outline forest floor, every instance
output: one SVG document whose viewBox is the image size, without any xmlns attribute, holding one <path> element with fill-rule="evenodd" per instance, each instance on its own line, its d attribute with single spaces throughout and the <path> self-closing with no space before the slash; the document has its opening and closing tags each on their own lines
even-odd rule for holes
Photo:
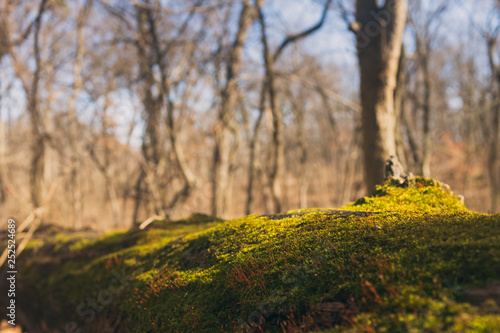
<svg viewBox="0 0 500 333">
<path fill-rule="evenodd" d="M 84 232 L 56 233 L 49 238 L 39 234 L 19 258 L 20 311 L 26 319 L 25 328 L 32 332 L 48 332 L 55 329 L 64 332 L 142 332 L 164 331 L 185 332 L 283 331 L 288 332 L 322 331 L 326 332 L 500 332 L 500 215 L 482 214 L 469 211 L 447 186 L 430 179 L 416 178 L 402 185 L 386 184 L 377 188 L 374 194 L 336 210 L 322 209 L 291 211 L 279 215 L 265 216 L 252 215 L 238 219 L 224 221 L 200 214 L 175 222 L 154 221 L 145 229 L 113 231 L 97 237 Z"/>
</svg>

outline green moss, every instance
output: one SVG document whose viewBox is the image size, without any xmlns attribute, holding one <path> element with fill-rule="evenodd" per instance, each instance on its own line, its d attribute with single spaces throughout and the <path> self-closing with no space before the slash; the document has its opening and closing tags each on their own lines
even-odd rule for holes
<svg viewBox="0 0 500 333">
<path fill-rule="evenodd" d="M 32 239 L 26 244 L 25 249 L 26 250 L 30 250 L 38 248 L 42 246 L 43 245 L 43 241 L 40 239 Z"/>
<path fill-rule="evenodd" d="M 34 262 L 28 268 L 27 283 L 37 290 L 38 299 L 48 307 L 59 303 L 57 319 L 49 323 L 60 330 L 67 320 L 75 320 L 85 332 L 95 331 L 97 323 L 86 324 L 75 310 L 79 303 L 107 288 L 118 272 L 128 277 L 126 288 L 114 296 L 105 313 L 95 314 L 120 331 L 138 332 L 161 331 L 192 331 L 215 332 L 254 328 L 274 332 L 301 327 L 319 330 L 341 331 L 414 332 L 492 332 L 499 327 L 500 316 L 497 312 L 462 302 L 462 292 L 471 286 L 480 286 L 499 279 L 500 265 L 500 216 L 471 213 L 449 189 L 435 181 L 418 178 L 404 186 L 385 185 L 377 188 L 375 194 L 340 209 L 384 212 L 367 217 L 342 217 L 326 212 L 313 211 L 309 214 L 275 220 L 254 215 L 225 222 L 215 221 L 211 218 L 173 223 L 151 230 L 115 233 L 87 242 L 82 241 L 72 244 L 71 258 L 51 267 Z M 47 270 L 51 272 L 46 279 L 40 279 Z"/>
<path fill-rule="evenodd" d="M 386 212 L 390 211 L 405 212 L 413 211 L 424 212 L 446 212 L 467 211 L 466 207 L 454 193 L 445 185 L 432 179 L 427 179 L 419 177 L 408 179 L 404 184 L 393 184 L 387 183 L 377 186 L 373 196 L 361 198 L 355 202 L 342 207 L 340 209 L 360 211 L 381 211 Z"/>
</svg>

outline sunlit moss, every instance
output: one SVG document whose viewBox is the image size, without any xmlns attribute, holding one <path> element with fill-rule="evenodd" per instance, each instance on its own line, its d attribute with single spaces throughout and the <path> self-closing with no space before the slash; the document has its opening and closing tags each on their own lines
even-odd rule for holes
<svg viewBox="0 0 500 333">
<path fill-rule="evenodd" d="M 127 287 L 116 295 L 104 314 L 96 314 L 102 320 L 110 320 L 118 331 L 142 332 L 155 331 L 197 331 L 210 332 L 246 330 L 259 325 L 266 331 L 276 332 L 295 327 L 308 327 L 312 330 L 398 332 L 492 332 L 499 327 L 500 314 L 461 302 L 461 292 L 470 286 L 483 286 L 486 282 L 500 279 L 500 215 L 489 215 L 470 212 L 451 191 L 436 181 L 418 178 L 406 186 L 385 185 L 377 188 L 375 195 L 340 208 L 344 210 L 376 211 L 381 213 L 365 217 L 341 217 L 331 212 L 313 211 L 306 215 L 274 219 L 254 215 L 225 222 L 203 216 L 163 225 L 157 225 L 149 230 L 113 233 L 89 242 L 77 241 L 71 247 L 71 257 L 52 266 L 33 261 L 27 269 L 26 282 L 35 288 L 39 299 L 48 308 L 58 303 L 59 312 L 51 324 L 58 328 L 69 320 L 79 323 L 84 331 L 94 331 L 98 322 L 85 324 L 75 310 L 75 306 L 109 285 L 109 281 L 119 272 L 129 277 Z M 323 310 L 329 303 L 343 310 L 326 316 Z M 121 318 L 118 322 L 106 318 Z"/>
<path fill-rule="evenodd" d="M 465 205 L 460 201 L 459 197 L 452 192 L 448 186 L 431 179 L 427 179 L 419 177 L 408 179 L 403 185 L 393 185 L 389 183 L 377 186 L 374 196 L 364 197 L 354 202 L 340 208 L 340 209 L 362 211 L 391 211 L 446 212 L 467 211 Z"/>
</svg>

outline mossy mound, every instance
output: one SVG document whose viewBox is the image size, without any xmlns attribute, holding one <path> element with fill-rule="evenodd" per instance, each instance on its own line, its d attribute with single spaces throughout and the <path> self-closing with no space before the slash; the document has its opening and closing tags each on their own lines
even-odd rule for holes
<svg viewBox="0 0 500 333">
<path fill-rule="evenodd" d="M 463 198 L 453 193 L 449 186 L 433 179 L 428 179 L 420 177 L 415 177 L 409 179 L 402 183 L 395 181 L 376 186 L 373 195 L 361 198 L 354 202 L 339 208 L 339 210 L 376 212 L 409 212 L 413 211 L 420 212 L 457 212 L 459 211 L 466 212 L 467 208 L 463 203 Z M 313 209 L 295 210 L 288 211 L 287 213 L 293 213 L 325 210 L 318 208 Z"/>
<path fill-rule="evenodd" d="M 419 177 L 407 179 L 402 185 L 397 182 L 387 183 L 383 185 L 377 186 L 373 196 L 361 198 L 354 203 L 348 204 L 340 209 L 359 211 L 357 210 L 376 211 L 395 211 L 400 212 L 405 211 L 409 212 L 413 211 L 424 212 L 463 212 L 467 211 L 462 198 L 454 194 L 447 185 L 432 179 L 427 179 Z"/>
<path fill-rule="evenodd" d="M 500 280 L 500 215 L 480 214 L 468 211 L 454 194 L 440 183 L 418 178 L 415 183 L 403 186 L 385 185 L 378 188 L 375 194 L 341 209 L 380 212 L 369 216 L 338 216 L 331 212 L 313 212 L 304 215 L 273 219 L 253 215 L 225 222 L 173 223 L 162 228 L 129 232 L 118 232 L 87 242 L 82 240 L 64 245 L 65 255 L 59 260 L 37 260 L 44 257 L 43 247 L 32 247 L 25 257 L 22 275 L 23 291 L 45 311 L 31 311 L 31 316 L 48 327 L 70 332 L 154 332 L 308 331 L 397 332 L 500 332 L 500 299 L 471 298 L 469 290 L 482 290 Z"/>
</svg>

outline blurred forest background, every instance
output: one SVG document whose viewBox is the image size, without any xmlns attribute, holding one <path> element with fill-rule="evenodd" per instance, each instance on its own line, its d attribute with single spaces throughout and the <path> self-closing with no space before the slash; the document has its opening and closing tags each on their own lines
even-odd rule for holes
<svg viewBox="0 0 500 333">
<path fill-rule="evenodd" d="M 155 216 L 175 219 L 198 212 L 226 218 L 312 207 L 338 207 L 367 193 L 363 175 L 360 81 L 354 22 L 355 1 L 343 0 L 142 0 L 132 1 L 110 0 L 3 0 L 0 4 L 0 200 L 1 218 L 43 216 L 43 221 L 75 228 L 89 227 L 103 229 L 131 226 L 132 222 Z M 396 149 L 400 162 L 415 175 L 429 176 L 450 184 L 454 191 L 464 195 L 467 207 L 482 212 L 500 212 L 499 118 L 500 104 L 500 6 L 497 0 L 410 0 L 394 97 Z"/>
</svg>

